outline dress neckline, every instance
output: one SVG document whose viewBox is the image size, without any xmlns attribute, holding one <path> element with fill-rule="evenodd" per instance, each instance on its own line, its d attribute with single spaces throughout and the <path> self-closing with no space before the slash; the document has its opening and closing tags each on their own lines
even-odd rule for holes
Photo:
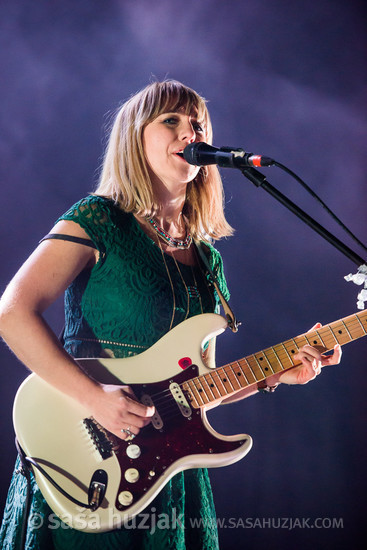
<svg viewBox="0 0 367 550">
<path fill-rule="evenodd" d="M 156 252 L 161 254 L 159 245 L 144 231 L 136 218 L 134 214 L 130 213 L 134 224 L 137 228 L 138 232 L 146 239 Z M 175 261 L 184 268 L 192 268 L 196 270 L 200 270 L 200 267 L 197 262 L 193 264 L 184 263 L 176 259 L 170 254 L 167 254 L 164 250 L 163 252 L 165 258 L 169 258 L 170 261 L 175 262 Z M 192 246 L 196 246 L 193 240 Z"/>
</svg>

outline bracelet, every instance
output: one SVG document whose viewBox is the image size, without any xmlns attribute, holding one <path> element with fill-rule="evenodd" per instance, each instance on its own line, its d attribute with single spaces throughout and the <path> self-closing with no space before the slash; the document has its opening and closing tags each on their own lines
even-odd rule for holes
<svg viewBox="0 0 367 550">
<path fill-rule="evenodd" d="M 278 387 L 279 383 L 276 384 L 272 386 L 269 386 L 264 383 L 263 385 L 258 385 L 258 391 L 262 393 L 273 393 L 276 389 Z"/>
</svg>

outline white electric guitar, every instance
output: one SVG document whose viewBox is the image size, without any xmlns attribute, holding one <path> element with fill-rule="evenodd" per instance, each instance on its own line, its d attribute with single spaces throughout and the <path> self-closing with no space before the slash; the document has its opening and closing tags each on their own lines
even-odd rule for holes
<svg viewBox="0 0 367 550">
<path fill-rule="evenodd" d="M 77 361 L 91 376 L 103 383 L 126 384 L 132 387 L 136 396 L 142 403 L 155 406 L 156 412 L 150 423 L 133 440 L 125 441 L 104 430 L 90 415 L 89 411 L 32 373 L 22 384 L 15 397 L 13 416 L 16 435 L 23 452 L 40 466 L 61 488 L 78 501 L 79 505 L 74 503 L 54 486 L 37 468 L 33 468 L 37 483 L 50 507 L 64 522 L 74 528 L 88 532 L 107 531 L 118 527 L 144 510 L 164 486 L 176 473 L 190 468 L 226 466 L 239 460 L 249 452 L 253 442 L 248 435 L 223 436 L 214 431 L 207 421 L 205 410 L 244 388 L 257 386 L 275 373 L 292 368 L 296 363 L 292 358 L 300 347 L 308 343 L 323 352 L 331 350 L 336 343 L 345 344 L 367 334 L 367 311 L 363 311 L 216 369 L 206 367 L 203 361 L 203 343 L 224 330 L 228 322 L 217 314 L 205 314 L 193 317 L 180 324 L 145 352 L 127 359 L 85 359 Z"/>
</svg>

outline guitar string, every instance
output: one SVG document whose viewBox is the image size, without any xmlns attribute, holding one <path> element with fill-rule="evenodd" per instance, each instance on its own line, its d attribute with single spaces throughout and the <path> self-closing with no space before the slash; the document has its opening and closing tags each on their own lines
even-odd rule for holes
<svg viewBox="0 0 367 550">
<path fill-rule="evenodd" d="M 229 375 L 225 373 L 219 372 L 219 369 L 224 369 L 229 367 L 229 368 L 233 369 L 233 365 L 236 363 L 231 363 L 233 364 L 228 364 L 221 367 L 217 370 L 214 369 L 210 372 L 201 375 L 205 377 L 205 374 L 209 374 L 213 377 L 214 376 L 215 378 L 220 377 L 224 373 L 225 377 L 230 379 Z M 151 395 L 151 398 L 154 399 L 157 404 L 164 398 L 166 393 L 170 397 L 171 390 L 167 389 L 160 392 Z M 283 359 L 283 363 L 285 359 L 289 359 L 287 353 L 281 350 L 276 354 L 280 360 Z M 265 355 L 265 351 L 273 351 L 269 347 L 268 349 L 248 357 L 238 360 L 241 361 L 251 359 L 251 357 L 255 357 L 255 355 Z M 253 384 L 259 381 L 263 380 L 263 376 L 265 373 L 261 370 L 261 378 L 254 380 Z M 202 377 L 199 375 L 189 380 L 192 382 Z M 249 374 L 251 372 L 248 366 L 246 369 Z M 246 386 L 241 387 L 245 388 L 252 384 L 247 383 Z M 183 384 L 179 384 L 180 387 L 183 391 Z M 261 366 L 254 369 L 258 371 L 259 367 L 261 369 Z M 236 379 L 236 376 L 234 372 L 234 379 Z M 221 378 L 221 385 L 223 385 Z M 273 374 L 272 372 L 269 376 Z M 286 369 L 281 369 L 284 370 Z"/>
<path fill-rule="evenodd" d="M 278 344 L 270 348 L 238 360 L 239 361 L 247 361 L 253 357 L 265 355 L 268 352 L 272 353 L 279 358 L 280 362 L 289 361 L 289 356 L 287 352 L 280 348 L 275 354 L 274 349 L 280 346 L 285 347 L 289 344 L 291 348 L 298 347 L 296 340 L 303 338 L 310 339 L 318 337 L 315 330 L 306 337 L 307 333 L 294 338 L 294 344 L 290 339 L 280 344 Z M 325 325 L 316 331 L 321 335 L 321 338 L 326 344 L 329 339 L 332 346 L 332 340 L 339 342 L 330 325 Z M 173 397 L 169 388 L 150 396 L 157 404 L 167 397 L 171 399 Z M 360 329 L 362 328 L 357 318 L 356 320 L 352 320 L 348 323 L 349 329 L 352 333 L 356 328 Z M 209 374 L 219 377 L 221 373 L 214 369 Z M 191 383 L 200 378 L 206 374 L 195 377 L 189 380 Z M 244 388 L 264 379 L 262 377 L 260 380 L 256 380 L 251 384 L 247 384 Z M 218 368 L 223 369 L 227 367 L 231 367 L 231 364 L 229 364 Z M 183 385 L 186 381 L 178 386 L 184 391 Z M 332 332 L 332 336 L 328 336 L 330 329 Z M 282 370 L 286 370 L 291 367 L 286 367 Z M 252 372 L 247 368 L 247 372 Z"/>
<path fill-rule="evenodd" d="M 169 414 L 169 419 L 176 417 L 180 417 L 182 414 L 173 397 L 170 390 L 166 388 L 166 390 L 157 393 L 150 396 L 157 406 L 159 402 L 159 413 L 161 417 L 167 417 L 167 414 Z M 366 335 L 362 333 L 361 336 L 352 337 L 352 333 L 357 326 L 359 332 L 362 327 L 362 331 L 366 332 L 359 318 L 353 319 L 348 323 L 349 327 L 347 331 L 349 338 L 346 343 L 360 337 Z M 338 340 L 335 335 L 330 325 L 327 325 L 309 334 L 310 338 L 317 337 L 318 333 L 320 334 L 320 331 L 328 333 L 331 331 L 333 336 L 331 337 L 338 342 Z M 289 340 L 285 342 L 272 347 L 257 354 L 253 354 L 253 358 L 257 355 L 264 355 L 268 351 L 274 351 L 274 347 L 286 345 L 288 343 L 293 343 Z M 213 370 L 211 373 L 212 377 L 215 376 L 220 377 L 220 372 Z M 304 334 L 292 340 L 297 348 L 298 346 L 295 341 L 296 339 L 305 338 Z M 255 384 L 261 380 L 257 380 L 250 384 L 248 383 L 243 387 L 245 388 Z M 202 375 L 190 379 L 190 382 L 193 382 L 198 379 L 206 375 Z M 229 367 L 233 368 L 232 363 L 220 368 L 223 369 Z M 280 352 L 276 355 L 284 355 L 284 358 L 287 358 L 287 353 L 283 352 L 282 354 Z M 330 334 L 329 336 L 324 335 L 324 339 L 321 335 L 323 342 L 325 337 L 325 341 L 330 338 Z M 179 387 L 183 390 L 183 384 L 179 384 Z M 203 395 L 207 395 L 205 389 Z M 246 360 L 252 356 L 248 356 L 248 358 L 243 358 Z M 221 392 L 217 389 L 217 390 L 221 396 Z M 345 335 L 345 331 L 343 335 Z M 308 340 L 308 338 L 305 339 Z M 288 370 L 287 369 L 282 370 Z M 240 388 L 237 389 L 240 390 Z"/>
</svg>

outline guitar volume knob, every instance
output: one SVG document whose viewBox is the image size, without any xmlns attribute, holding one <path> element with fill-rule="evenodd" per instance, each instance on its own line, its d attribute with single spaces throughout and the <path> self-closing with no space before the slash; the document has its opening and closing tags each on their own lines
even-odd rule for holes
<svg viewBox="0 0 367 550">
<path fill-rule="evenodd" d="M 128 481 L 130 483 L 134 483 L 138 481 L 140 476 L 138 470 L 134 468 L 130 468 L 126 470 L 124 476 L 127 482 Z"/>
<path fill-rule="evenodd" d="M 119 493 L 118 497 L 118 501 L 121 505 L 125 506 L 129 506 L 133 501 L 133 496 L 131 492 L 129 491 L 123 491 Z"/>
<path fill-rule="evenodd" d="M 135 444 L 132 444 L 127 446 L 126 451 L 127 456 L 132 459 L 136 459 L 140 457 L 141 453 L 141 450 L 139 446 Z"/>
</svg>

